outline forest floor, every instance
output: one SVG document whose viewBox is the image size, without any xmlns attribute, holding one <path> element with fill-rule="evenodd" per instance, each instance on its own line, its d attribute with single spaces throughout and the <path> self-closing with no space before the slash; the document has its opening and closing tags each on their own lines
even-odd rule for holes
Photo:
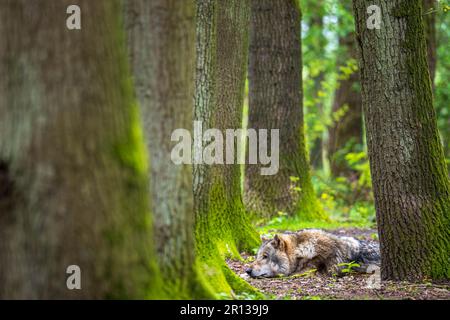
<svg viewBox="0 0 450 320">
<path fill-rule="evenodd" d="M 375 286 L 370 287 L 369 285 L 374 278 L 367 274 L 352 274 L 342 277 L 336 277 L 320 275 L 313 273 L 300 276 L 299 275 L 287 277 L 255 279 L 249 277 L 245 274 L 245 270 L 250 264 L 254 257 L 246 253 L 242 254 L 244 261 L 227 260 L 227 263 L 232 270 L 266 295 L 268 299 L 294 300 L 349 299 L 409 299 L 413 300 L 436 299 L 441 299 L 450 300 L 450 281 L 419 283 L 397 282 L 388 281 L 376 282 Z M 351 236 L 363 240 L 375 241 L 376 230 L 372 229 L 346 228 L 341 228 L 327 231 L 338 235 Z"/>
</svg>

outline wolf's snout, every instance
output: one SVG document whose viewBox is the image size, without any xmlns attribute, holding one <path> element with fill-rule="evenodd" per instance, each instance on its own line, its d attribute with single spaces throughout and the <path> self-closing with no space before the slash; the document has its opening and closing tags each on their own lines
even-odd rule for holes
<svg viewBox="0 0 450 320">
<path fill-rule="evenodd" d="M 248 268 L 244 271 L 249 275 L 251 275 L 252 271 L 252 268 Z"/>
</svg>

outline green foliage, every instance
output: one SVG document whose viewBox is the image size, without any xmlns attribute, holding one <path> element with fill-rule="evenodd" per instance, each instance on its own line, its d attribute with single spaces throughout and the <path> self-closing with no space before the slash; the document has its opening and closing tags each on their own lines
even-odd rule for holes
<svg viewBox="0 0 450 320">
<path fill-rule="evenodd" d="M 441 1 L 440 3 L 442 10 L 438 9 L 436 13 L 437 51 L 437 61 L 435 81 L 435 90 L 434 99 L 437 116 L 438 125 L 443 143 L 449 170 L 450 168 L 450 62 L 447 45 L 450 41 L 450 25 L 449 4 L 445 4 Z"/>
<path fill-rule="evenodd" d="M 325 211 L 330 213 L 331 219 L 337 222 L 352 224 L 362 226 L 371 226 L 375 219 L 375 210 L 373 202 L 373 195 L 371 190 L 370 177 L 370 173 L 366 158 L 359 155 L 353 155 L 351 160 L 354 160 L 354 168 L 361 168 L 361 171 L 355 174 L 356 178 L 352 180 L 348 178 L 340 177 L 335 178 L 327 176 L 323 171 L 316 171 L 312 178 L 315 189 L 319 196 Z M 367 164 L 363 164 L 365 161 Z"/>
<path fill-rule="evenodd" d="M 311 150 L 311 143 L 323 135 L 328 125 L 331 121 L 329 113 L 326 109 L 331 103 L 334 90 L 334 79 L 332 75 L 335 69 L 335 60 L 332 46 L 330 45 L 329 30 L 330 26 L 327 22 L 327 14 L 330 9 L 330 1 L 302 0 L 302 6 L 303 10 L 302 35 L 303 61 L 303 84 L 304 98 L 305 120 L 305 129 L 307 137 L 307 147 Z"/>
<path fill-rule="evenodd" d="M 288 278 L 294 278 L 305 277 L 307 278 L 312 277 L 316 275 L 317 269 L 312 269 L 308 270 L 300 274 L 296 274 Z"/>
<path fill-rule="evenodd" d="M 348 153 L 346 159 L 350 167 L 356 171 L 354 180 L 342 177 L 330 177 L 322 171 L 316 171 L 312 178 L 313 185 L 320 203 L 324 210 L 330 217 L 330 221 L 308 221 L 294 217 L 290 217 L 286 212 L 280 212 L 266 224 L 258 229 L 261 232 L 269 232 L 272 230 L 297 230 L 307 228 L 316 228 L 329 229 L 354 226 L 363 227 L 372 227 L 375 222 L 375 210 L 373 202 L 373 195 L 371 189 L 370 168 L 366 153 L 362 152 L 356 153 Z M 296 184 L 299 180 L 298 177 L 289 177 L 293 183 L 292 190 L 295 192 L 301 192 L 301 189 L 297 191 Z"/>
<path fill-rule="evenodd" d="M 359 264 L 354 261 L 352 261 L 348 263 L 341 263 L 336 265 L 340 267 L 346 267 L 339 270 L 343 273 L 355 273 L 354 268 L 360 267 L 360 264 Z"/>
<path fill-rule="evenodd" d="M 277 225 L 282 223 L 289 217 L 287 213 L 279 211 L 277 214 L 277 216 L 272 218 L 269 222 L 267 222 L 266 226 L 270 226 Z"/>
<path fill-rule="evenodd" d="M 353 221 L 349 219 L 341 218 L 338 216 L 333 216 L 330 221 L 303 221 L 297 218 L 289 218 L 283 219 L 279 222 L 268 225 L 263 225 L 256 228 L 262 233 L 268 234 L 272 235 L 281 230 L 288 230 L 295 231 L 303 229 L 308 229 L 315 228 L 327 230 L 335 229 L 340 228 L 348 228 L 355 227 L 364 228 L 373 227 L 373 222 L 368 220 L 361 219 L 357 221 Z"/>
<path fill-rule="evenodd" d="M 352 153 L 353 152 L 346 154 L 345 158 L 350 168 L 354 169 L 358 174 L 358 178 L 356 187 L 360 188 L 364 188 L 370 191 L 372 182 L 371 183 L 370 165 L 367 154 L 366 152 L 362 152 Z"/>
<path fill-rule="evenodd" d="M 335 92 L 339 85 L 339 81 L 347 79 L 358 70 L 357 60 L 348 57 L 345 47 L 339 45 L 339 38 L 348 37 L 354 30 L 354 24 L 351 6 L 351 1 L 323 0 L 302 0 L 303 14 L 303 32 L 302 37 L 303 59 L 303 77 L 306 139 L 308 151 L 312 149 L 317 139 L 327 140 L 328 129 L 341 119 L 349 109 L 344 107 L 333 113 L 332 106 Z"/>
<path fill-rule="evenodd" d="M 338 80 L 346 80 L 354 73 L 358 71 L 358 63 L 356 59 L 351 58 L 347 60 L 344 65 L 339 66 Z"/>
<path fill-rule="evenodd" d="M 300 299 L 305 300 L 321 300 L 323 299 L 319 296 L 311 296 L 307 295 L 309 296 L 304 296 Z"/>
</svg>

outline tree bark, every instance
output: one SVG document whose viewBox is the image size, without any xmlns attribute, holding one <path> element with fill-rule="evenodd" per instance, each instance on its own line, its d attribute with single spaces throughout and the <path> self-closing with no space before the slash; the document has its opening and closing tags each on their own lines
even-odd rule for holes
<svg viewBox="0 0 450 320">
<path fill-rule="evenodd" d="M 203 132 L 210 128 L 217 128 L 225 135 L 225 129 L 237 129 L 242 127 L 243 102 L 248 46 L 248 32 L 249 4 L 248 0 L 232 0 L 226 1 L 206 0 L 197 2 L 197 69 L 194 120 L 202 122 Z M 227 268 L 223 260 L 223 256 L 239 256 L 239 252 L 243 250 L 248 252 L 259 245 L 258 235 L 252 227 L 243 207 L 240 185 L 240 164 L 212 165 L 194 163 L 194 205 L 196 216 L 196 228 L 197 250 L 202 260 L 205 274 L 209 277 L 218 292 L 225 292 L 251 290 L 250 286 Z M 207 143 L 201 139 L 201 146 L 194 146 L 194 159 Z"/>
<path fill-rule="evenodd" d="M 195 1 L 163 0 L 126 0 L 127 29 L 129 38 L 129 52 L 137 93 L 140 103 L 147 142 L 147 148 L 151 156 L 151 200 L 153 205 L 155 242 L 157 247 L 158 260 L 164 279 L 164 289 L 171 298 L 182 298 L 186 299 L 211 297 L 212 295 L 199 279 L 196 265 L 194 235 L 194 217 L 192 183 L 192 165 L 176 165 L 171 159 L 171 152 L 174 145 L 170 138 L 175 130 L 181 128 L 192 131 L 194 99 L 195 69 Z"/>
<path fill-rule="evenodd" d="M 414 280 L 426 278 L 450 278 L 450 262 L 448 254 L 450 250 L 450 185 L 442 147 L 438 133 L 435 112 L 433 107 L 431 83 L 427 66 L 426 45 L 423 27 L 421 1 L 389 0 L 378 1 L 382 12 L 381 28 L 371 30 L 366 27 L 367 8 L 373 2 L 364 0 L 354 0 L 354 7 L 356 15 L 357 39 L 361 50 L 360 63 L 361 71 L 363 104 L 366 122 L 368 146 L 381 247 L 382 262 L 381 273 L 383 279 L 404 280 Z"/>
<path fill-rule="evenodd" d="M 140 131 L 139 114 L 134 102 L 132 89 L 129 83 L 119 1 L 51 1 L 5 0 L 0 4 L 0 33 L 3 39 L 0 49 L 0 149 L 0 184 L 3 189 L 0 194 L 0 297 L 11 299 L 55 299 L 143 298 L 157 296 L 159 276 L 154 262 L 150 208 L 147 196 L 148 188 L 145 153 Z M 77 3 L 82 9 L 82 30 L 69 31 L 66 27 L 66 7 Z M 69 290 L 66 286 L 66 267 L 74 264 L 81 268 L 81 290 Z"/>
<path fill-rule="evenodd" d="M 244 193 L 246 206 L 256 217 L 269 218 L 281 211 L 305 219 L 323 218 L 324 214 L 316 200 L 311 181 L 309 161 L 305 145 L 302 95 L 302 75 L 300 32 L 301 13 L 296 1 L 292 0 L 272 1 L 268 0 L 254 1 L 252 5 L 250 42 L 249 73 L 249 115 L 248 128 L 258 129 L 279 129 L 280 142 L 279 149 L 279 170 L 276 175 L 264 176 L 260 174 L 261 164 L 254 164 L 246 165 L 245 172 L 245 186 Z M 292 176 L 300 178 L 296 186 L 291 180 Z M 294 191 L 293 186 L 302 188 L 300 192 Z"/>
<path fill-rule="evenodd" d="M 423 17 L 424 22 L 425 34 L 427 46 L 427 56 L 428 66 L 433 87 L 434 89 L 434 82 L 436 69 L 437 57 L 437 52 L 436 23 L 436 12 L 431 11 L 437 8 L 437 0 L 422 0 L 422 4 L 424 16 Z"/>
<path fill-rule="evenodd" d="M 363 144 L 363 130 L 362 107 L 361 93 L 359 90 L 360 78 L 359 71 L 351 73 L 346 79 L 339 80 L 332 107 L 332 111 L 334 114 L 346 106 L 347 110 L 339 120 L 335 121 L 329 130 L 328 151 L 331 172 L 333 176 L 351 176 L 354 172 L 346 163 L 339 151 L 344 150 L 348 152 L 354 151 L 356 144 Z M 347 35 L 339 38 L 339 46 L 345 51 L 338 58 L 338 67 L 345 65 L 349 59 L 357 59 L 357 50 L 355 40 L 355 34 L 352 32 Z M 350 151 L 345 148 L 350 146 Z"/>
</svg>

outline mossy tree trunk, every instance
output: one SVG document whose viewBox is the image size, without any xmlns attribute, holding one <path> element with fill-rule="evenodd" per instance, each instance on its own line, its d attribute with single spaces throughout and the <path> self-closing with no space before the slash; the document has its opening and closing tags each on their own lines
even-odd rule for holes
<svg viewBox="0 0 450 320">
<path fill-rule="evenodd" d="M 324 218 L 324 214 L 316 200 L 311 180 L 309 161 L 305 145 L 303 117 L 302 86 L 302 75 L 300 32 L 301 12 L 296 0 L 285 0 L 277 1 L 263 0 L 259 1 L 253 0 L 252 5 L 250 36 L 249 78 L 249 113 L 248 128 L 259 129 L 279 129 L 280 142 L 279 147 L 279 172 L 275 175 L 261 175 L 261 164 L 254 164 L 246 165 L 245 172 L 245 186 L 244 193 L 246 206 L 256 217 L 269 218 L 275 216 L 280 211 L 304 219 Z M 291 181 L 291 177 L 300 178 L 297 182 Z"/>
<path fill-rule="evenodd" d="M 449 258 L 450 246 L 450 186 L 442 148 L 437 129 L 435 112 L 433 107 L 431 83 L 427 66 L 426 45 L 423 26 L 421 0 L 410 1 L 402 0 L 384 0 L 378 2 L 382 11 L 382 23 L 380 29 L 371 30 L 366 27 L 367 7 L 374 3 L 364 0 L 354 0 L 356 17 L 357 37 L 361 51 L 360 63 L 361 71 L 363 104 L 366 122 L 368 147 L 381 247 L 382 262 L 381 273 L 383 279 L 404 280 L 414 280 L 426 278 L 450 278 L 450 262 Z"/>
<path fill-rule="evenodd" d="M 99 1 L 47 1 L 6 0 L 0 3 L 0 33 L 3 38 L 0 48 L 0 183 L 3 190 L 0 194 L 0 298 L 60 298 L 137 298 L 156 297 L 160 283 L 154 258 L 145 151 L 140 130 L 139 116 L 128 74 L 124 39 L 122 30 L 120 1 L 109 0 Z M 82 7 L 82 30 L 69 31 L 66 27 L 66 9 L 71 3 Z M 69 290 L 66 286 L 66 267 L 76 264 L 81 268 L 81 290 Z"/>
<path fill-rule="evenodd" d="M 194 120 L 202 122 L 203 132 L 210 128 L 218 128 L 225 137 L 225 130 L 241 128 L 248 45 L 248 28 L 249 6 L 248 0 L 232 0 L 228 1 L 206 0 L 197 2 L 197 70 Z M 243 206 L 240 187 L 240 164 L 212 165 L 194 164 L 194 204 L 196 215 L 196 236 L 198 253 L 202 261 L 204 273 L 208 276 L 218 292 L 224 292 L 252 290 L 250 286 L 230 271 L 223 260 L 224 256 L 238 257 L 241 250 L 249 252 L 260 244 L 257 233 L 252 227 Z M 194 146 L 194 159 L 207 143 L 201 139 L 201 146 Z"/>
<path fill-rule="evenodd" d="M 125 0 L 130 59 L 135 79 L 135 84 L 141 108 L 148 149 L 151 154 L 151 191 L 152 211 L 154 215 L 154 231 L 160 268 L 164 278 L 164 289 L 171 298 L 206 298 L 212 296 L 211 290 L 204 286 L 196 267 L 194 233 L 194 217 L 192 183 L 192 165 L 176 165 L 171 159 L 171 152 L 175 143 L 171 141 L 171 136 L 174 131 L 181 128 L 192 131 L 195 81 L 195 2 L 174 0 Z"/>
<path fill-rule="evenodd" d="M 434 87 L 434 82 L 436 69 L 437 59 L 437 48 L 436 25 L 436 14 L 433 10 L 437 9 L 438 5 L 437 0 L 422 0 L 423 11 L 424 17 L 423 15 L 424 24 L 427 46 L 427 56 L 428 66 L 433 87 Z"/>
</svg>

